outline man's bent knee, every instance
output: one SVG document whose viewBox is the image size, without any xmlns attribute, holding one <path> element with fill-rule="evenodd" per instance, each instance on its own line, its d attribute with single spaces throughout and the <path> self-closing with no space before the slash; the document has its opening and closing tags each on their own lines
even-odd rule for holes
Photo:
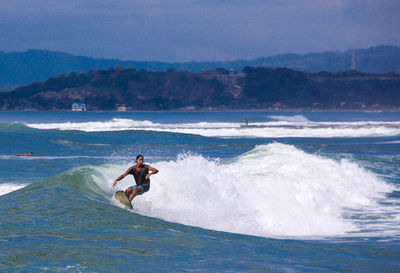
<svg viewBox="0 0 400 273">
<path fill-rule="evenodd" d="M 132 193 L 132 189 L 130 188 L 129 188 L 125 190 L 125 194 L 128 196 Z"/>
</svg>

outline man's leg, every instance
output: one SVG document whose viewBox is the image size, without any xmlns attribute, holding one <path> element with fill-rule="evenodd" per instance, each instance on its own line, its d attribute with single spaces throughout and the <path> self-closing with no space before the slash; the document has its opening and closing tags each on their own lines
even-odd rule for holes
<svg viewBox="0 0 400 273">
<path fill-rule="evenodd" d="M 140 189 L 139 187 L 135 187 L 135 188 L 130 195 L 128 199 L 130 200 L 128 201 L 132 201 L 133 199 L 137 194 Z"/>
<path fill-rule="evenodd" d="M 130 187 L 126 189 L 125 192 L 126 195 L 129 200 L 129 198 L 132 192 L 133 191 L 131 187 Z"/>
</svg>

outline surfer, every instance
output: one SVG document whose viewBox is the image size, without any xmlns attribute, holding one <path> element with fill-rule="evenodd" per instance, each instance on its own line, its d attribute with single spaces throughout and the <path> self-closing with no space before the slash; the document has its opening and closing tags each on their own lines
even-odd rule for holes
<svg viewBox="0 0 400 273">
<path fill-rule="evenodd" d="M 15 154 L 15 156 L 34 156 L 32 157 L 45 156 L 43 155 L 33 154 L 33 152 L 31 152 L 27 154 Z"/>
<path fill-rule="evenodd" d="M 143 164 L 144 159 L 143 155 L 138 155 L 136 158 L 136 165 L 131 167 L 125 172 L 116 179 L 113 183 L 113 187 L 116 188 L 117 182 L 121 180 L 129 174 L 133 175 L 137 185 L 129 187 L 124 191 L 130 202 L 136 195 L 140 195 L 148 191 L 150 187 L 150 176 L 159 172 L 158 170 L 148 165 Z"/>
</svg>

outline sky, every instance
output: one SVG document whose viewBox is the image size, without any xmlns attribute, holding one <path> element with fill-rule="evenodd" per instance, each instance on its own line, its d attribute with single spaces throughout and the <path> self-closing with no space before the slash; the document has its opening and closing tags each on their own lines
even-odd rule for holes
<svg viewBox="0 0 400 273">
<path fill-rule="evenodd" d="M 220 61 L 240 59 L 254 59 L 260 57 L 289 53 L 304 54 L 313 52 L 338 51 L 382 45 L 391 45 L 400 46 L 400 0 L 79 0 L 0 0 L 0 51 L 10 52 L 31 49 L 43 49 L 99 58 L 115 58 L 123 60 L 180 62 L 193 61 Z"/>
</svg>

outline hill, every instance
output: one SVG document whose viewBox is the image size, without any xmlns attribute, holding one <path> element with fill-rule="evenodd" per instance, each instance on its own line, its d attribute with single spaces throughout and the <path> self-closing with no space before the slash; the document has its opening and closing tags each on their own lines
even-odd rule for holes
<svg viewBox="0 0 400 273">
<path fill-rule="evenodd" d="M 196 73 L 171 69 L 164 71 L 155 72 L 144 70 L 114 68 L 107 70 L 93 70 L 87 73 L 78 73 L 74 72 L 49 78 L 48 80 L 18 87 L 9 92 L 0 93 L 0 107 L 5 110 L 24 109 L 51 110 L 70 110 L 73 102 L 78 100 L 86 103 L 89 110 L 115 110 L 117 106 L 124 105 L 133 110 L 214 109 L 218 110 L 235 109 L 276 109 L 295 108 L 318 109 L 380 109 L 385 108 L 400 109 L 400 75 L 395 73 L 377 74 L 372 74 L 355 71 L 307 73 L 284 68 L 277 69 L 245 67 L 241 73 L 232 72 L 222 68 Z"/>
<path fill-rule="evenodd" d="M 74 56 L 69 54 L 44 50 L 29 50 L 25 52 L 16 52 L 6 53 L 0 51 L 0 88 L 19 85 L 26 84 L 36 81 L 42 81 L 56 75 L 68 73 L 72 71 L 79 72 L 87 72 L 94 69 L 108 69 L 112 67 L 121 66 L 125 68 L 145 69 L 151 71 L 165 71 L 171 68 L 193 72 L 218 68 L 232 69 L 236 71 L 241 71 L 245 66 L 260 67 L 268 67 L 272 68 L 285 67 L 296 70 L 311 72 L 317 72 L 321 71 L 336 72 L 347 70 L 352 67 L 353 51 L 355 67 L 358 71 L 369 73 L 377 73 L 400 72 L 400 48 L 392 46 L 379 46 L 366 49 L 349 50 L 344 52 L 334 52 L 314 53 L 302 55 L 290 54 L 259 58 L 254 60 L 240 60 L 221 62 L 196 62 L 176 63 L 124 61 L 112 59 L 98 59 L 80 56 Z"/>
</svg>

